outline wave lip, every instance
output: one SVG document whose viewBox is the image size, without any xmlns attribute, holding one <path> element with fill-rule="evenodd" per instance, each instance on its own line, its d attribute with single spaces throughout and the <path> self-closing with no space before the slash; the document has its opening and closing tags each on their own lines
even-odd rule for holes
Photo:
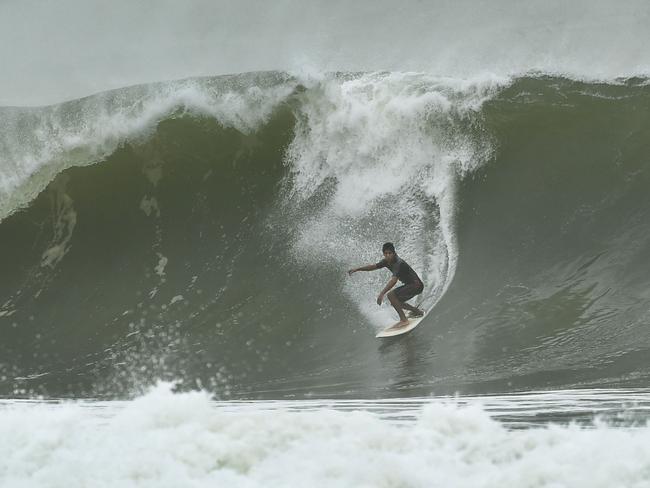
<svg viewBox="0 0 650 488">
<path fill-rule="evenodd" d="M 225 127 L 232 127 L 243 133 L 251 133 L 267 120 L 274 108 L 294 90 L 296 84 L 288 76 L 276 73 L 258 73 L 210 78 L 198 78 L 123 88 L 56 105 L 37 108 L 0 108 L 0 119 L 3 129 L 0 141 L 0 220 L 33 200 L 55 176 L 67 168 L 92 164 L 102 161 L 126 142 L 139 143 L 150 137 L 160 121 L 186 114 L 214 118 Z"/>
</svg>

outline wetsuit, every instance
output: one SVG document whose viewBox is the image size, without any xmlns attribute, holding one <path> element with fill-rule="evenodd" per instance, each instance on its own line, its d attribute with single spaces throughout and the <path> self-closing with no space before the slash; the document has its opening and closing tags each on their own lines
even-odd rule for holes
<svg viewBox="0 0 650 488">
<path fill-rule="evenodd" d="M 392 273 L 396 277 L 404 284 L 394 290 L 396 297 L 402 302 L 406 302 L 423 291 L 423 284 L 416 272 L 403 260 L 396 255 L 395 261 L 390 265 L 384 258 L 375 265 L 379 268 L 387 267 Z"/>
</svg>

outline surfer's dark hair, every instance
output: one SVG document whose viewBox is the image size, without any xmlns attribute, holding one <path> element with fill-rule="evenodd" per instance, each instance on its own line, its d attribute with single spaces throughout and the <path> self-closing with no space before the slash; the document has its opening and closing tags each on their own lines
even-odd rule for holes
<svg viewBox="0 0 650 488">
<path fill-rule="evenodd" d="M 392 242 L 386 242 L 382 247 L 382 253 L 388 250 L 394 253 L 395 253 L 395 248 Z"/>
</svg>

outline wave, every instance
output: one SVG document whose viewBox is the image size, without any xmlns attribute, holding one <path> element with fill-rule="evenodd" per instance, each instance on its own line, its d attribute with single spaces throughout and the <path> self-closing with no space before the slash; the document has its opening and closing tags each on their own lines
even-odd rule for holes
<svg viewBox="0 0 650 488">
<path fill-rule="evenodd" d="M 2 330 L 0 391 L 7 395 L 124 396 L 160 379 L 196 381 L 224 396 L 425 394 L 431 391 L 481 391 L 554 385 L 627 384 L 647 378 L 643 326 L 645 289 L 645 195 L 648 86 L 643 78 L 612 83 L 588 83 L 549 76 L 463 80 L 400 72 L 342 73 L 303 77 L 267 72 L 135 86 L 47 107 L 0 109 L 4 130 L 0 147 L 0 235 L 3 278 L 0 288 Z M 382 242 L 390 240 L 425 280 L 424 306 L 434 309 L 420 328 L 402 341 L 377 345 L 372 332 L 393 320 L 390 309 L 372 304 L 387 277 L 377 272 L 348 278 L 344 271 L 354 264 L 376 261 Z"/>
</svg>

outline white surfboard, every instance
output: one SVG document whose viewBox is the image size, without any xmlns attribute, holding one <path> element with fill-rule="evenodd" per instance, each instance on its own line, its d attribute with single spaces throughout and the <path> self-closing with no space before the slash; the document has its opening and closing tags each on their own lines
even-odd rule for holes
<svg viewBox="0 0 650 488">
<path fill-rule="evenodd" d="M 414 329 L 427 315 L 429 311 L 425 311 L 424 315 L 421 317 L 408 319 L 408 324 L 404 326 L 398 327 L 394 327 L 398 322 L 379 332 L 376 336 L 376 338 L 381 338 L 392 337 L 407 333 Z"/>
</svg>

